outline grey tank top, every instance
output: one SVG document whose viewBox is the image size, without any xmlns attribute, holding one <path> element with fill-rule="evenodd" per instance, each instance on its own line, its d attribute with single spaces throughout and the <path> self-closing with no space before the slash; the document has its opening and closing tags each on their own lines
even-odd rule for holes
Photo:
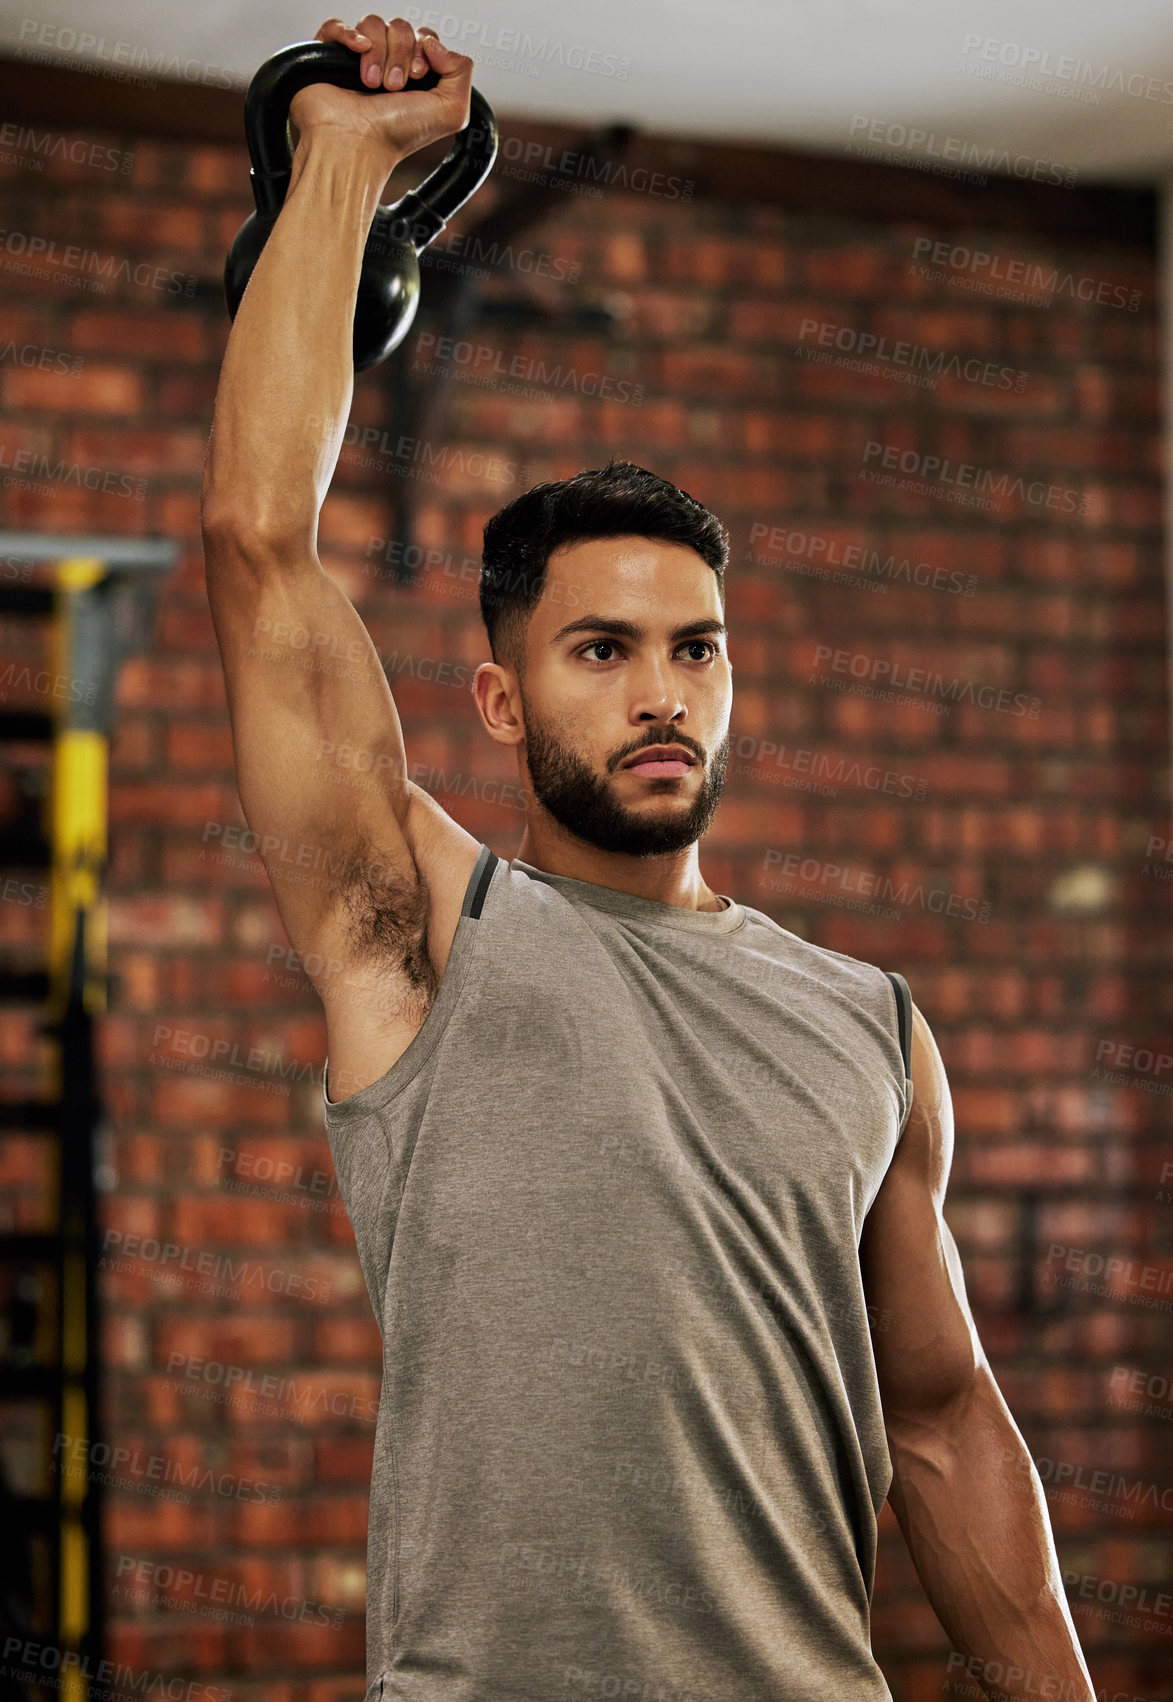
<svg viewBox="0 0 1173 1702">
<path fill-rule="evenodd" d="M 367 1701 L 444 1702 L 871 1702 L 891 1696 L 869 1644 L 877 1520 L 891 1476 L 871 1339 L 858 1255 L 860 1232 L 910 1110 L 908 986 L 899 975 L 803 940 L 757 910 L 728 899 L 720 912 L 687 910 L 498 858 L 482 845 L 435 1002 L 406 1051 L 376 1083 L 324 1108 L 326 1132 L 384 1349 L 367 1534 Z"/>
</svg>

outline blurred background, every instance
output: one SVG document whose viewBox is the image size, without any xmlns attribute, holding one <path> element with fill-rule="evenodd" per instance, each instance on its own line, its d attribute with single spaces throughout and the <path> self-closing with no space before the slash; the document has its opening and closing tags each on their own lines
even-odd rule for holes
<svg viewBox="0 0 1173 1702">
<path fill-rule="evenodd" d="M 502 132 L 495 171 L 424 256 L 420 313 L 400 350 L 356 381 L 352 418 L 320 529 L 321 557 L 369 625 L 403 719 L 411 776 L 505 858 L 524 826 L 514 766 L 481 732 L 467 682 L 488 651 L 475 597 L 483 522 L 521 489 L 623 456 L 655 469 L 713 508 L 730 528 L 727 616 L 736 687 L 726 795 L 702 850 L 706 880 L 806 938 L 903 973 L 936 1034 L 952 1085 L 958 1137 L 948 1208 L 982 1339 L 1044 1484 L 1071 1607 L 1100 1697 L 1138 1702 L 1172 1699 L 1173 1204 L 1167 520 L 1168 180 L 1173 168 L 1173 17 L 1167 6 L 864 0 L 555 4 L 455 2 L 404 11 L 471 55 Z M 259 62 L 324 19 L 306 4 L 60 4 L 0 7 L 0 612 L 0 1057 L 0 1298 L 1 1696 L 172 1693 L 247 1702 L 347 1702 L 362 1695 L 366 1510 L 381 1349 L 321 1124 L 324 1021 L 243 820 L 201 558 L 198 486 L 228 322 L 221 281 L 226 249 L 251 207 L 242 95 Z M 874 1644 L 897 1702 L 981 1694 L 952 1656 L 886 1507 L 874 1603 Z M 390 202 L 445 152 L 442 144 L 395 174 Z"/>
</svg>

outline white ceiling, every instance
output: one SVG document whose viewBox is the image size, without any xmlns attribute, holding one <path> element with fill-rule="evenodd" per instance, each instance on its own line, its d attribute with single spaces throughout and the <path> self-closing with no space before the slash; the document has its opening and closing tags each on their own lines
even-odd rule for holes
<svg viewBox="0 0 1173 1702">
<path fill-rule="evenodd" d="M 815 0 L 493 0 L 408 0 L 400 14 L 432 26 L 479 62 L 474 81 L 500 113 L 589 124 L 617 121 L 676 136 L 718 137 L 842 153 L 868 122 L 922 129 L 935 139 L 889 148 L 887 158 L 953 157 L 972 148 L 1005 150 L 1025 161 L 1068 168 L 1078 180 L 1148 181 L 1173 169 L 1173 2 L 1172 0 Z M 221 72 L 243 85 L 261 60 L 287 42 L 310 37 L 329 11 L 328 0 L 110 0 L 0 0 L 0 52 L 39 42 L 68 64 L 90 59 L 144 69 L 176 55 L 186 64 L 186 81 L 222 82 Z M 1019 74 L 1026 56 L 1034 55 L 1038 89 L 998 79 Z M 993 81 L 965 71 L 965 64 L 994 73 Z M 101 44 L 80 44 L 83 32 Z"/>
</svg>

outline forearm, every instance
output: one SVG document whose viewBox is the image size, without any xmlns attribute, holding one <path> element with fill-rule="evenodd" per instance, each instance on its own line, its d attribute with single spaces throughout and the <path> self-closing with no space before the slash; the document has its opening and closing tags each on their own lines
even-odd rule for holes
<svg viewBox="0 0 1173 1702">
<path fill-rule="evenodd" d="M 981 1366 L 965 1399 L 934 1415 L 888 1417 L 889 1445 L 894 1475 L 890 1499 L 924 1588 L 956 1651 L 969 1658 L 956 1674 L 975 1678 L 988 1697 L 1007 1702 L 1044 1698 L 1059 1702 L 1095 1702 L 1095 1695 L 1068 1609 L 1040 1480 L 987 1366 Z"/>
<path fill-rule="evenodd" d="M 373 149 L 358 150 L 350 137 L 326 134 L 301 137 L 286 201 L 254 269 L 229 336 L 217 394 L 203 489 L 205 528 L 226 522 L 247 524 L 262 535 L 314 539 L 319 512 L 335 468 L 353 392 L 352 330 L 363 251 L 380 193 L 394 160 Z"/>
</svg>

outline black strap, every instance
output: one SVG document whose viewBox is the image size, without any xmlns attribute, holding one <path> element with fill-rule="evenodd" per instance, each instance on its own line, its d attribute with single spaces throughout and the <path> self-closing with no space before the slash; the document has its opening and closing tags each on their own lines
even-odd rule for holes
<svg viewBox="0 0 1173 1702">
<path fill-rule="evenodd" d="M 899 972 L 885 971 L 893 987 L 896 998 L 900 1049 L 903 1059 L 906 1077 L 911 1081 L 912 1003 L 910 990 L 906 980 Z"/>
<path fill-rule="evenodd" d="M 486 843 L 482 843 L 481 849 L 467 884 L 461 912 L 462 916 L 479 918 L 490 881 L 499 860 Z"/>
</svg>

